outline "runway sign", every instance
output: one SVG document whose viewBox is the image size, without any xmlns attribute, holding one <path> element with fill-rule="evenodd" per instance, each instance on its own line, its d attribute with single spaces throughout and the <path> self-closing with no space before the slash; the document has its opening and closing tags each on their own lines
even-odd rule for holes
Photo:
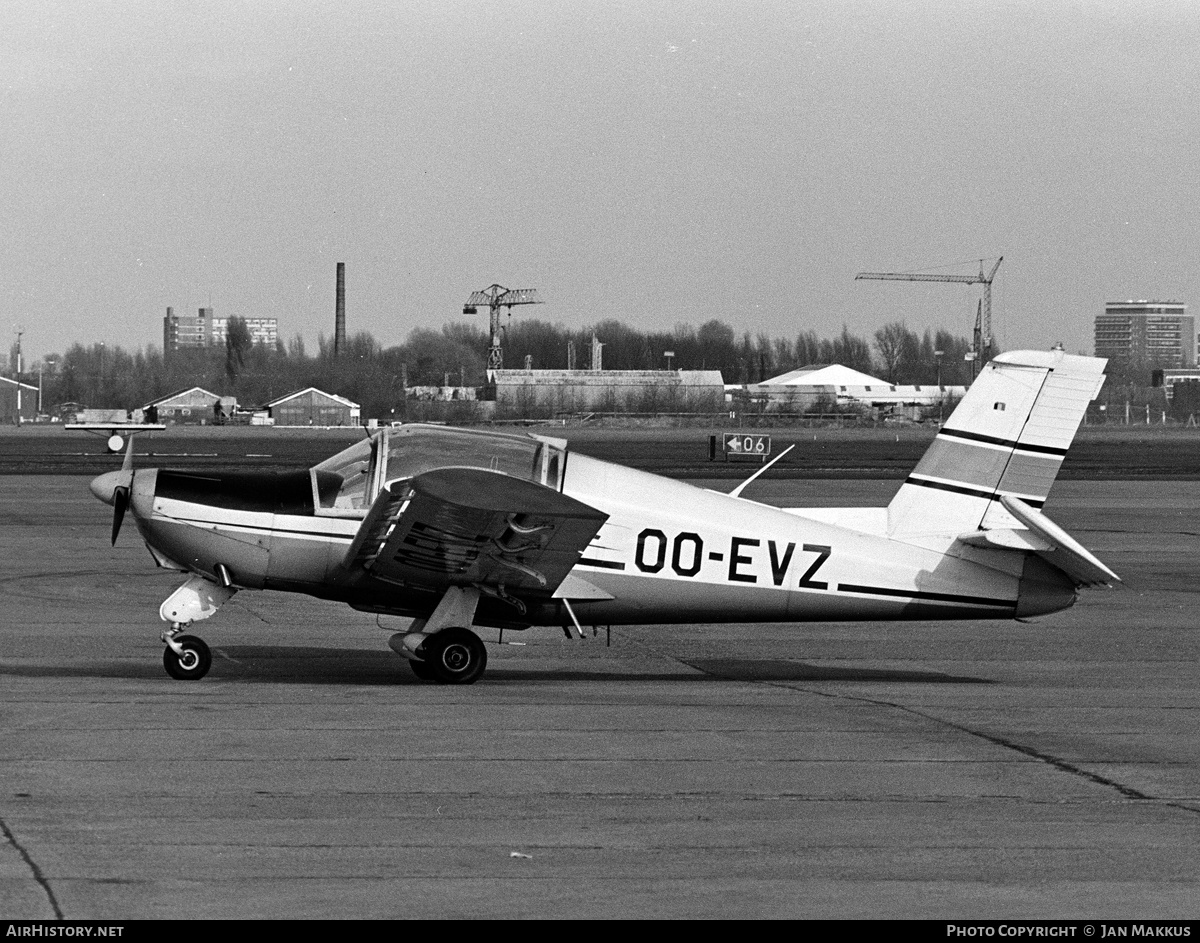
<svg viewBox="0 0 1200 943">
<path fill-rule="evenodd" d="M 726 461 L 745 459 L 764 461 L 771 455 L 771 439 L 770 435 L 739 433 L 724 433 L 721 438 L 721 451 Z M 715 460 L 717 436 L 710 437 L 710 460 Z"/>
</svg>

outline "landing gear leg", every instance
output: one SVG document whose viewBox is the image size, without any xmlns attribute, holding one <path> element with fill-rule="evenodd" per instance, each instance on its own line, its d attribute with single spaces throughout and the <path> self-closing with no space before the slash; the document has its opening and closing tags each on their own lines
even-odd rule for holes
<svg viewBox="0 0 1200 943">
<path fill-rule="evenodd" d="M 198 575 L 192 576 L 160 605 L 160 617 L 171 626 L 161 637 L 167 648 L 164 654 L 164 667 L 172 677 L 181 680 L 198 680 L 207 673 L 211 665 L 211 654 L 207 645 L 198 637 L 180 634 L 186 626 L 210 617 L 225 602 L 236 593 L 227 567 L 218 564 L 217 571 L 230 585 L 220 585 Z"/>
<path fill-rule="evenodd" d="M 415 620 L 407 633 L 397 633 L 388 640 L 389 647 L 410 661 L 413 672 L 418 678 L 445 684 L 472 684 L 482 676 L 487 662 L 486 647 L 478 636 L 463 626 L 472 624 L 480 595 L 479 587 L 447 587 L 438 604 L 429 617 Z"/>
<path fill-rule="evenodd" d="M 178 680 L 198 680 L 207 673 L 211 665 L 211 651 L 203 640 L 195 636 L 178 634 L 184 629 L 181 625 L 173 624 L 172 628 L 161 636 L 167 647 L 163 654 L 164 667 L 169 675 Z"/>
</svg>

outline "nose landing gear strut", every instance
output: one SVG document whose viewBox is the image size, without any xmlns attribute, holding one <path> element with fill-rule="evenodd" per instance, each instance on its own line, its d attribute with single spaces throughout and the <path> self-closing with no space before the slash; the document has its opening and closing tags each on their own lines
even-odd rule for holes
<svg viewBox="0 0 1200 943">
<path fill-rule="evenodd" d="M 233 586 L 227 567 L 218 564 L 217 571 L 223 586 L 199 576 L 193 576 L 173 593 L 160 607 L 160 617 L 170 625 L 170 629 L 162 633 L 161 639 L 167 647 L 163 654 L 164 667 L 170 676 L 179 680 L 197 680 L 205 676 L 211 666 L 211 652 L 206 643 L 197 636 L 179 634 L 190 625 L 213 615 L 220 606 L 238 591 Z"/>
</svg>

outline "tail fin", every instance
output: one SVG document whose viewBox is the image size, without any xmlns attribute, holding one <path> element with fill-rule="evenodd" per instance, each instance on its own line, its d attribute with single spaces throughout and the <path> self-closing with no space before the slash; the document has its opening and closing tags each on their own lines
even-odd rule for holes
<svg viewBox="0 0 1200 943">
<path fill-rule="evenodd" d="M 888 531 L 891 536 L 926 534 L 959 534 L 976 529 L 1022 527 L 1000 503 L 1001 495 L 1014 496 L 1034 508 L 1042 507 L 1086 410 L 1103 385 L 1105 359 L 1067 355 L 1060 351 L 1017 351 L 996 356 L 984 368 L 888 507 Z"/>
</svg>

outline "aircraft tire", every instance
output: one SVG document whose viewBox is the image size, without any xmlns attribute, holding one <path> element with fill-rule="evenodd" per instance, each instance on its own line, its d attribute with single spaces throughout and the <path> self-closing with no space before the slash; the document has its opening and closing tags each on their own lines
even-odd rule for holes
<svg viewBox="0 0 1200 943">
<path fill-rule="evenodd" d="M 206 675 L 211 665 L 211 652 L 206 643 L 200 638 L 184 634 L 176 640 L 184 650 L 182 658 L 169 647 L 164 650 L 164 667 L 170 676 L 178 680 L 198 680 Z"/>
<path fill-rule="evenodd" d="M 474 633 L 464 628 L 452 627 L 440 631 L 429 637 L 422 646 L 421 651 L 433 679 L 442 684 L 472 684 L 481 677 L 486 667 L 487 653 L 483 641 Z"/>
<path fill-rule="evenodd" d="M 432 681 L 436 679 L 430 665 L 426 661 L 409 660 L 409 665 L 414 674 L 420 679 L 424 681 Z"/>
</svg>

